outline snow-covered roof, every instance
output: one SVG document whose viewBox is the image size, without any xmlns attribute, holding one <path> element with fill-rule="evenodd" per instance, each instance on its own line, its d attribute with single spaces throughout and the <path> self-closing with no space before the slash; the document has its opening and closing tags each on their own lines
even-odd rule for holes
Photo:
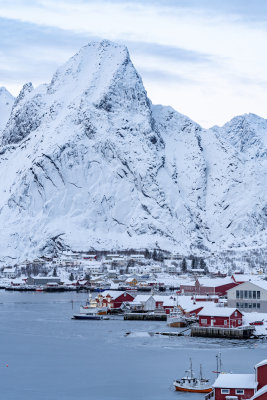
<svg viewBox="0 0 267 400">
<path fill-rule="evenodd" d="M 262 360 L 260 363 L 259 363 L 255 365 L 255 369 L 256 369 L 267 364 L 267 359 Z"/>
<path fill-rule="evenodd" d="M 242 289 L 247 283 L 250 283 L 256 286 L 257 287 L 261 288 L 265 290 L 267 290 L 267 281 L 260 279 L 254 279 L 256 280 L 251 280 L 248 282 L 248 281 L 241 284 L 239 284 L 237 288 L 233 288 L 229 289 L 229 291 L 239 289 L 237 290 L 242 290 Z"/>
<path fill-rule="evenodd" d="M 199 301 L 195 302 L 190 296 L 178 296 L 178 304 L 185 312 L 189 312 L 201 308 L 199 307 L 203 307 L 208 303 Z"/>
<path fill-rule="evenodd" d="M 258 384 L 255 379 L 255 375 L 253 374 L 229 374 L 221 373 L 216 380 L 213 385 L 214 388 L 226 388 L 247 389 L 256 389 Z"/>
<path fill-rule="evenodd" d="M 260 276 L 249 274 L 238 274 L 234 273 L 232 276 L 236 282 L 244 282 L 257 280 L 261 279 Z"/>
<path fill-rule="evenodd" d="M 15 273 L 16 272 L 16 268 L 14 267 L 7 267 L 3 269 L 3 273 Z"/>
<path fill-rule="evenodd" d="M 151 297 L 153 296 L 149 295 L 137 295 L 133 301 L 132 304 L 140 304 L 145 302 Z"/>
<path fill-rule="evenodd" d="M 238 309 L 234 308 L 226 307 L 221 307 L 217 306 L 214 304 L 206 304 L 202 310 L 200 311 L 198 315 L 201 316 L 215 316 L 219 317 L 220 316 L 225 317 L 229 317 Z"/>
<path fill-rule="evenodd" d="M 105 291 L 100 294 L 104 297 L 108 296 L 108 295 L 114 299 L 115 299 L 124 294 L 125 293 L 127 292 L 123 291 L 109 290 L 108 290 Z"/>
<path fill-rule="evenodd" d="M 201 284 L 199 285 L 210 287 L 216 287 L 224 285 L 231 283 L 233 283 L 233 279 L 232 281 L 231 277 L 226 277 L 224 278 L 199 278 L 198 281 Z"/>
<path fill-rule="evenodd" d="M 254 394 L 254 396 L 249 400 L 253 400 L 256 399 L 264 394 L 267 394 L 267 385 L 266 385 L 263 387 Z"/>
</svg>

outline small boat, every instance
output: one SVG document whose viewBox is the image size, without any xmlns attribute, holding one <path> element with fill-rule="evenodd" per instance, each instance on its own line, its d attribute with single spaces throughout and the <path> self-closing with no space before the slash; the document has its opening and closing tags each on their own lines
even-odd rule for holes
<svg viewBox="0 0 267 400">
<path fill-rule="evenodd" d="M 94 314 L 96 313 L 93 313 L 89 314 L 74 314 L 72 318 L 72 319 L 83 320 L 100 320 L 107 319 L 107 316 L 105 319 L 102 315 Z"/>
<path fill-rule="evenodd" d="M 78 314 L 73 315 L 72 319 L 87 320 L 98 320 L 109 319 L 109 318 L 104 316 L 107 314 L 107 308 L 105 307 L 97 307 L 97 303 L 95 299 L 92 299 L 92 297 L 90 293 L 89 298 L 86 302 L 86 305 L 80 307 L 80 313 Z"/>
<path fill-rule="evenodd" d="M 186 325 L 186 320 L 181 311 L 177 308 L 176 308 L 168 315 L 167 316 L 167 325 L 170 327 L 185 327 Z"/>
<path fill-rule="evenodd" d="M 187 375 L 179 380 L 175 380 L 173 383 L 176 391 L 190 392 L 197 393 L 208 393 L 212 391 L 212 388 L 210 383 L 208 379 L 203 378 L 202 373 L 202 367 L 200 364 L 200 377 L 198 378 L 195 377 L 193 372 L 192 365 L 192 361 L 190 357 L 190 369 L 186 371 Z"/>
</svg>

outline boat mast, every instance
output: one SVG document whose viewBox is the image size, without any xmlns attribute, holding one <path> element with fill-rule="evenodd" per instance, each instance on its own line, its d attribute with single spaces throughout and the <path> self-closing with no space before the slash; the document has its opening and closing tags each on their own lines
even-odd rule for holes
<svg viewBox="0 0 267 400">
<path fill-rule="evenodd" d="M 222 371 L 222 365 L 221 356 L 221 352 L 218 352 L 220 353 L 216 355 L 216 359 L 217 369 L 216 367 L 217 376 L 218 378 L 218 376 Z"/>
<path fill-rule="evenodd" d="M 220 374 L 222 371 L 222 365 L 221 352 L 219 352 L 219 368 Z"/>
<path fill-rule="evenodd" d="M 203 379 L 202 368 L 202 364 L 200 364 L 200 379 L 202 380 Z"/>
<path fill-rule="evenodd" d="M 190 374 L 191 380 L 193 378 L 193 374 L 192 365 L 192 360 L 190 357 Z"/>
</svg>

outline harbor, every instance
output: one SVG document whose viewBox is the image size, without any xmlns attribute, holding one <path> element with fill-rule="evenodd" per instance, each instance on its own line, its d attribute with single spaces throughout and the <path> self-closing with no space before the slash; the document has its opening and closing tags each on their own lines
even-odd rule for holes
<svg viewBox="0 0 267 400">
<path fill-rule="evenodd" d="M 247 374 L 249 364 L 253 365 L 260 362 L 267 349 L 267 342 L 260 340 L 235 340 L 182 336 L 178 337 L 153 334 L 148 332 L 181 331 L 185 329 L 180 328 L 167 329 L 166 321 L 135 321 L 125 320 L 121 317 L 113 316 L 108 320 L 92 321 L 73 321 L 71 317 L 87 299 L 87 293 L 57 293 L 9 292 L 1 291 L 0 317 L 1 367 L 1 394 L 3 398 L 10 400 L 16 399 L 25 400 L 36 398 L 42 400 L 63 398 L 67 400 L 87 400 L 91 398 L 98 400 L 134 400 L 138 399 L 155 400 L 204 400 L 204 394 L 184 393 L 175 392 L 173 385 L 174 380 L 183 375 L 191 356 L 194 368 L 198 370 L 199 364 L 203 363 L 203 375 L 213 382 L 217 376 L 214 372 L 216 355 L 221 352 L 225 370 Z M 10 388 L 15 378 L 16 384 L 10 397 Z M 106 384 L 102 384 L 104 375 Z"/>
</svg>

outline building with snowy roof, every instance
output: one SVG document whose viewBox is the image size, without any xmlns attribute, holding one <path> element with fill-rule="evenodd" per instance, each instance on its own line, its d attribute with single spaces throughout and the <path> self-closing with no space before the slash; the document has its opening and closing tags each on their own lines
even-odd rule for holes
<svg viewBox="0 0 267 400">
<path fill-rule="evenodd" d="M 267 400 L 267 359 L 258 363 L 255 367 L 255 374 L 240 374 L 220 373 L 212 386 L 213 390 L 205 398 L 205 400 Z"/>
<path fill-rule="evenodd" d="M 243 323 L 243 315 L 237 308 L 223 307 L 219 307 L 214 304 L 208 304 L 198 313 L 199 319 L 199 326 L 206 327 L 213 327 L 234 328 L 241 327 Z"/>
<path fill-rule="evenodd" d="M 248 281 L 241 284 L 234 288 L 229 289 L 227 292 L 228 305 L 231 307 L 235 307 L 243 309 L 247 312 L 256 311 L 260 312 L 265 313 L 267 312 L 267 281 L 261 280 L 255 280 L 253 281 Z"/>
</svg>

